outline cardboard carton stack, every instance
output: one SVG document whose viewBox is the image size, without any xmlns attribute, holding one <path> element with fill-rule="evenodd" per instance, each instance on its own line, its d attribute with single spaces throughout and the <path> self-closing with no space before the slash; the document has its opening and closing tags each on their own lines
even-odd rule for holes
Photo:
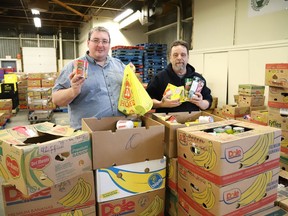
<svg viewBox="0 0 288 216">
<path fill-rule="evenodd" d="M 12 117 L 12 108 L 13 106 L 12 99 L 0 99 L 0 113 L 3 115 L 0 115 L 4 118 L 1 118 L 1 126 L 4 126 L 8 120 Z"/>
<path fill-rule="evenodd" d="M 1 131 L 1 147 L 0 161 L 1 187 L 1 196 L 0 215 L 16 215 L 20 216 L 33 215 L 59 215 L 62 213 L 74 211 L 80 213 L 83 211 L 92 213 L 95 216 L 95 194 L 94 179 L 92 170 L 91 153 L 91 140 L 88 132 L 82 131 L 74 132 L 74 129 L 62 126 L 58 126 L 48 122 L 38 124 L 16 127 Z"/>
<path fill-rule="evenodd" d="M 268 122 L 269 126 L 274 127 L 280 128 L 282 131 L 281 147 L 281 151 L 280 164 L 281 168 L 287 171 L 288 169 L 288 110 L 288 79 L 287 81 L 288 73 L 288 63 L 284 63 L 280 64 L 266 64 L 265 79 L 265 85 L 269 85 L 268 108 Z"/>
<path fill-rule="evenodd" d="M 227 120 L 213 123 L 177 129 L 178 153 L 178 196 L 179 204 L 188 212 L 195 210 L 201 215 L 243 215 L 273 206 L 277 196 L 277 192 L 279 173 L 279 160 L 280 152 L 281 130 L 276 128 L 258 125 L 253 123 L 235 120 Z M 227 126 L 244 128 L 244 132 L 231 134 L 223 133 L 216 134 L 213 132 L 215 128 L 222 128 Z"/>
<path fill-rule="evenodd" d="M 213 119 L 213 122 L 224 120 L 220 117 L 214 115 L 210 113 L 201 111 L 197 111 L 189 113 L 188 112 L 164 113 L 153 113 L 151 117 L 165 126 L 164 145 L 164 153 L 167 159 L 168 164 L 167 167 L 167 171 L 166 202 L 166 209 L 167 213 L 171 216 L 177 216 L 178 214 L 177 208 L 178 198 L 178 169 L 177 146 L 177 137 L 176 133 L 177 129 L 187 127 L 194 125 L 205 124 L 198 120 L 202 117 L 209 119 L 209 118 Z M 208 121 L 204 122 L 207 123 L 211 123 Z"/>
<path fill-rule="evenodd" d="M 158 122 L 148 117 L 141 117 L 141 123 L 138 127 L 122 129 L 115 128 L 119 120 L 128 120 L 124 117 L 107 117 L 102 119 L 90 118 L 82 119 L 82 129 L 89 132 L 91 136 L 92 142 L 93 171 L 95 176 L 96 190 L 96 207 L 98 215 L 122 215 L 126 214 L 137 215 L 164 215 L 165 188 L 166 182 L 166 159 L 164 156 L 164 148 L 163 144 L 164 132 L 164 126 Z"/>
</svg>

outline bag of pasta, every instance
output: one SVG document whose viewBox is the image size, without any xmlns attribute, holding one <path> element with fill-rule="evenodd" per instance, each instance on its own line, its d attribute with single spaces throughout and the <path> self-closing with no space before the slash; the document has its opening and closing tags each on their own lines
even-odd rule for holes
<svg viewBox="0 0 288 216">
<path fill-rule="evenodd" d="M 125 67 L 124 74 L 118 104 L 118 110 L 123 113 L 127 115 L 135 114 L 139 115 L 143 115 L 149 111 L 150 111 L 153 105 L 153 102 L 149 95 L 141 83 L 138 79 L 130 64 L 129 64 Z"/>
</svg>

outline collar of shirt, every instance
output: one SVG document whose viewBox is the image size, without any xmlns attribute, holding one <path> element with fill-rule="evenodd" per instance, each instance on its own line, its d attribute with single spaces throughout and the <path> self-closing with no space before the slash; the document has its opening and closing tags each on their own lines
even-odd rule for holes
<svg viewBox="0 0 288 216">
<path fill-rule="evenodd" d="M 86 54 L 86 58 L 90 64 L 91 63 L 97 64 L 97 63 L 94 58 L 93 59 L 90 55 L 89 57 L 89 51 L 87 51 Z M 106 60 L 106 61 L 104 65 L 104 68 L 111 60 L 111 58 L 108 54 Z"/>
</svg>

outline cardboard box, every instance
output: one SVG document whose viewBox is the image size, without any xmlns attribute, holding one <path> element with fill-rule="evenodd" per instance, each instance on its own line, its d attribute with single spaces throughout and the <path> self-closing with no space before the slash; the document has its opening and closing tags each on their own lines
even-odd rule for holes
<svg viewBox="0 0 288 216">
<path fill-rule="evenodd" d="M 212 114 L 224 119 L 226 119 L 228 118 L 224 116 L 223 113 L 223 108 L 217 107 L 219 108 L 215 108 L 212 113 Z"/>
<path fill-rule="evenodd" d="M 178 216 L 178 195 L 177 191 L 173 190 L 169 188 L 166 188 L 166 192 L 165 207 L 166 212 L 170 215 L 168 216 Z"/>
<path fill-rule="evenodd" d="M 223 105 L 222 109 L 222 113 L 224 117 L 228 118 L 233 119 L 245 116 L 246 115 L 250 114 L 250 107 L 248 106 L 239 107 L 238 105 L 232 104 L 230 105 Z"/>
<path fill-rule="evenodd" d="M 283 152 L 287 154 L 288 154 L 288 130 L 282 130 L 282 132 L 281 137 L 282 135 L 281 142 L 281 152 Z"/>
<path fill-rule="evenodd" d="M 91 206 L 89 207 L 80 209 L 78 208 L 74 210 L 62 213 L 50 215 L 51 216 L 78 216 L 76 215 L 83 216 L 81 215 L 86 216 L 93 216 L 97 215 L 96 212 L 96 208 L 95 206 Z"/>
<path fill-rule="evenodd" d="M 179 203 L 182 198 L 193 208 L 202 215 L 244 215 L 253 211 L 255 211 L 264 206 L 269 205 L 273 206 L 277 196 L 277 192 L 279 167 L 272 169 L 262 170 L 262 172 L 256 175 L 251 176 L 245 179 L 231 183 L 222 187 L 198 175 L 190 169 L 179 163 L 178 185 Z"/>
<path fill-rule="evenodd" d="M 269 126 L 279 128 L 283 130 L 288 131 L 288 115 L 286 114 L 282 114 L 282 109 L 270 107 L 268 107 L 268 124 Z"/>
<path fill-rule="evenodd" d="M 252 111 L 251 113 L 251 117 L 250 121 L 253 123 L 254 123 L 266 126 L 268 125 L 268 110 L 261 110 L 257 111 Z"/>
<path fill-rule="evenodd" d="M 164 154 L 164 147 L 163 143 L 164 135 L 164 126 L 158 122 L 148 117 L 141 117 L 142 122 L 142 126 L 140 127 L 129 129 L 116 130 L 116 124 L 119 119 L 128 119 L 124 117 L 107 117 L 102 119 L 90 118 L 86 118 L 82 119 L 82 130 L 87 131 L 90 133 L 92 141 L 93 169 L 109 167 L 114 164 L 121 165 L 143 161 L 147 159 L 152 160 L 162 158 Z"/>
<path fill-rule="evenodd" d="M 166 159 L 165 157 L 161 159 L 151 160 L 123 165 L 117 166 L 113 166 L 106 168 L 100 168 L 96 170 L 95 179 L 96 177 L 97 198 L 97 202 L 104 202 L 117 199 L 131 196 L 163 188 L 165 188 L 166 181 Z"/>
<path fill-rule="evenodd" d="M 255 216 L 283 216 L 288 215 L 288 212 L 278 206 L 274 206 L 274 207 L 269 208 L 254 214 L 251 215 Z"/>
<path fill-rule="evenodd" d="M 288 188 L 286 187 L 280 187 L 280 189 L 278 185 L 277 192 L 277 198 L 275 202 L 276 203 L 274 204 L 279 206 L 279 203 L 284 200 L 287 199 L 288 199 Z"/>
<path fill-rule="evenodd" d="M 248 96 L 244 95 L 240 95 L 239 97 L 238 104 L 239 107 L 244 107 L 248 106 L 252 107 L 263 106 L 265 101 L 265 96 L 261 95 L 254 95 Z"/>
<path fill-rule="evenodd" d="M 91 154 L 91 140 L 88 132 L 78 130 L 74 133 L 74 129 L 67 126 L 55 125 L 49 122 L 45 122 L 37 124 L 24 126 L 20 126 L 0 131 L 0 138 L 1 142 L 0 149 L 0 162 L 7 174 L 5 180 L 9 183 L 16 186 L 17 189 L 26 195 L 35 193 L 43 189 L 70 179 L 92 169 Z"/>
<path fill-rule="evenodd" d="M 279 64 L 266 64 L 265 77 L 265 85 L 279 87 L 288 88 L 288 79 L 287 81 L 288 73 L 288 64 L 286 63 L 281 63 Z"/>
<path fill-rule="evenodd" d="M 5 215 L 10 216 L 14 215 L 21 216 L 33 216 L 55 215 L 59 215 L 64 212 L 70 212 L 75 209 L 79 209 L 79 211 L 84 212 L 80 209 L 91 207 L 95 207 L 96 202 L 95 199 L 95 194 L 94 179 L 92 170 L 86 172 L 81 175 L 55 185 L 37 192 L 31 195 L 25 195 L 18 190 L 14 186 L 7 184 L 2 185 L 1 191 L 1 195 L 3 198 L 3 212 L 0 212 L 1 215 Z"/>
<path fill-rule="evenodd" d="M 180 199 L 177 206 L 178 206 L 178 214 L 175 216 L 204 216 L 202 215 L 195 210 L 194 209 L 193 207 L 189 206 L 189 204 L 185 199 L 184 201 L 183 197 L 180 197 Z"/>
<path fill-rule="evenodd" d="M 114 200 L 101 203 L 97 203 L 98 215 L 104 216 L 125 215 L 164 215 L 165 190 L 165 188 L 156 190 L 145 193 L 135 195 L 119 199 Z M 145 214 L 145 212 L 149 212 L 152 214 Z"/>
<path fill-rule="evenodd" d="M 175 191 L 177 191 L 177 187 L 178 183 L 177 179 L 178 177 L 178 158 L 168 158 L 167 161 L 168 162 L 167 165 L 167 182 L 168 180 L 167 184 L 169 188 Z"/>
<path fill-rule="evenodd" d="M 204 177 L 215 184 L 222 185 L 229 184 L 259 173 L 263 172 L 263 170 L 276 167 L 279 167 L 281 133 L 280 129 L 259 125 L 247 122 L 232 120 L 227 120 L 193 127 L 181 128 L 177 130 L 178 148 L 178 165 L 181 163 L 187 166 L 197 174 Z M 223 128 L 227 126 L 244 128 L 244 132 L 231 134 L 223 133 L 216 134 L 213 132 L 215 128 Z"/>
<path fill-rule="evenodd" d="M 249 96 L 254 95 L 264 95 L 265 90 L 265 86 L 252 84 L 239 84 L 238 89 L 238 94 L 241 95 Z"/>
<path fill-rule="evenodd" d="M 269 87 L 268 102 L 268 106 L 278 108 L 288 108 L 288 88 L 273 87 Z"/>
<path fill-rule="evenodd" d="M 203 111 L 196 111 L 194 112 L 184 112 L 162 113 L 152 113 L 152 118 L 159 122 L 165 126 L 165 134 L 164 138 L 165 148 L 164 153 L 165 151 L 165 156 L 172 158 L 177 157 L 177 143 L 176 130 L 179 128 L 188 127 L 186 126 L 202 124 L 198 120 L 200 116 L 205 116 L 209 117 L 209 116 L 215 121 L 219 121 L 224 120 L 220 117 Z M 170 117 L 176 120 L 174 121 L 170 121 L 166 119 Z"/>
<path fill-rule="evenodd" d="M 209 109 L 213 109 L 217 108 L 218 104 L 218 97 L 213 97 L 212 100 L 213 98 L 212 103 Z"/>
</svg>

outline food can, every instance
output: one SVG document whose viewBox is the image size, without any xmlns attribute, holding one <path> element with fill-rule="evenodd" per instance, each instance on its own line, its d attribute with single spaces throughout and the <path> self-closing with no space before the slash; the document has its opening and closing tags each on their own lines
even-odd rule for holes
<svg viewBox="0 0 288 216">
<path fill-rule="evenodd" d="M 234 134 L 235 133 L 241 133 L 245 131 L 246 130 L 242 127 L 233 127 Z"/>
<path fill-rule="evenodd" d="M 204 80 L 203 80 L 200 78 L 195 76 L 194 78 L 193 76 L 193 80 L 190 88 L 188 97 L 191 98 L 194 96 L 195 92 L 201 92 L 202 89 L 204 85 Z"/>
<path fill-rule="evenodd" d="M 200 124 L 201 123 L 209 123 L 214 122 L 214 118 L 211 116 L 199 116 L 198 120 Z"/>
<path fill-rule="evenodd" d="M 76 74 L 80 74 L 82 77 L 87 78 L 88 62 L 87 60 L 83 60 L 77 59 L 78 60 L 74 60 L 74 70 Z"/>
<path fill-rule="evenodd" d="M 134 124 L 133 121 L 129 120 L 118 120 L 116 124 L 116 128 L 119 129 L 129 129 L 134 128 Z"/>
</svg>

